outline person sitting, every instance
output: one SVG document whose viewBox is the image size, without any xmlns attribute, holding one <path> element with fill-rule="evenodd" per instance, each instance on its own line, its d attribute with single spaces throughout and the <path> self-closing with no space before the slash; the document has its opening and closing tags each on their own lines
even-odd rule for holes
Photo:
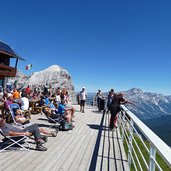
<svg viewBox="0 0 171 171">
<path fill-rule="evenodd" d="M 30 89 L 29 85 L 28 85 L 25 90 L 26 94 L 30 94 Z"/>
<path fill-rule="evenodd" d="M 44 97 L 45 103 L 45 105 L 50 107 L 51 109 L 55 110 L 56 109 L 53 103 L 51 102 L 50 101 L 48 97 L 46 96 Z"/>
<path fill-rule="evenodd" d="M 44 143 L 47 141 L 47 137 L 41 135 L 38 127 L 37 124 L 29 125 L 31 126 L 24 128 L 26 129 L 21 129 L 13 126 L 7 123 L 6 123 L 5 119 L 0 118 L 0 127 L 3 132 L 6 136 L 25 136 L 29 137 L 33 135 L 36 143 L 36 150 L 43 151 L 47 151 L 47 148 L 42 145 Z"/>
<path fill-rule="evenodd" d="M 29 108 L 29 100 L 28 100 L 26 92 L 22 92 L 21 96 L 22 96 L 19 102 L 17 102 L 21 105 L 21 109 L 24 110 L 28 110 Z"/>
<path fill-rule="evenodd" d="M 13 98 L 17 101 L 19 98 L 20 100 L 20 95 L 19 91 L 17 91 L 16 87 L 13 91 Z"/>
<path fill-rule="evenodd" d="M 40 97 L 40 101 L 39 101 L 37 106 L 40 107 L 46 106 L 45 105 L 45 100 L 44 95 L 41 95 Z"/>
<path fill-rule="evenodd" d="M 7 91 L 6 93 L 5 91 L 2 97 L 2 102 L 3 102 L 7 101 L 8 95 Z"/>
<path fill-rule="evenodd" d="M 60 92 L 58 91 L 55 97 L 55 101 L 57 105 L 59 105 L 61 101 Z"/>
<path fill-rule="evenodd" d="M 24 125 L 30 123 L 29 119 L 28 119 L 25 117 L 24 116 L 22 112 L 23 111 L 17 108 L 15 108 L 13 109 L 15 117 L 14 115 L 14 117 L 16 122 L 21 124 Z"/>
<path fill-rule="evenodd" d="M 25 126 L 25 128 L 33 124 L 34 124 L 36 123 L 31 123 L 27 118 L 26 119 L 22 113 L 22 111 L 18 108 L 14 108 L 13 110 L 14 112 L 14 116 L 15 114 L 14 118 L 16 122 L 21 124 Z M 39 126 L 39 131 L 42 133 L 47 135 L 48 136 L 56 137 L 57 135 L 57 131 L 52 131 L 50 132 L 43 128 L 40 128 Z"/>
<path fill-rule="evenodd" d="M 6 100 L 4 102 L 4 109 L 7 111 L 9 111 L 9 105 L 13 103 L 14 101 L 13 96 L 11 95 L 9 96 L 7 96 Z"/>
<path fill-rule="evenodd" d="M 48 97 L 46 96 L 44 97 L 45 103 L 45 105 L 51 109 L 46 108 L 51 112 L 49 113 L 55 114 L 59 113 L 58 112 L 55 106 L 52 102 L 50 102 Z M 56 117 L 55 115 L 54 117 Z"/>
<path fill-rule="evenodd" d="M 71 113 L 69 112 L 72 112 L 72 108 L 66 108 L 65 104 L 65 100 L 63 100 L 65 99 L 61 100 L 61 102 L 58 107 L 58 112 L 59 114 L 64 116 L 64 118 L 68 121 L 66 122 L 71 123 Z"/>
<path fill-rule="evenodd" d="M 7 98 L 5 102 L 4 103 L 4 114 L 7 121 L 9 124 L 11 121 L 11 117 L 9 111 L 10 113 L 9 105 L 13 103 L 14 102 L 13 97 L 12 95 L 8 96 L 7 97 Z"/>
<path fill-rule="evenodd" d="M 44 107 L 43 111 L 45 114 L 47 116 L 53 119 L 55 119 L 59 118 L 58 111 L 56 110 L 54 110 L 48 106 Z"/>
</svg>

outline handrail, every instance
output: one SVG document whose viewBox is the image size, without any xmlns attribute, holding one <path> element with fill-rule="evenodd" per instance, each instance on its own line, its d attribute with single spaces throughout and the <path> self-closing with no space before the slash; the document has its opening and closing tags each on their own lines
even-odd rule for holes
<svg viewBox="0 0 171 171">
<path fill-rule="evenodd" d="M 133 157 L 133 153 L 139 165 L 139 159 L 137 158 L 137 154 L 135 154 L 135 151 L 133 146 L 133 142 L 135 142 L 134 144 L 137 146 L 137 143 L 135 139 L 135 138 L 132 137 L 132 133 L 134 133 L 138 135 L 141 141 L 143 141 L 140 135 L 136 133 L 138 133 L 139 132 L 146 137 L 150 145 L 150 149 L 148 149 L 144 142 L 142 143 L 144 146 L 144 147 L 149 155 L 149 162 L 146 162 L 144 156 L 142 157 L 147 170 L 151 171 L 155 171 L 155 167 L 162 171 L 162 170 L 159 164 L 156 159 L 156 152 L 158 152 L 158 153 L 171 169 L 171 148 L 163 141 L 151 130 L 139 119 L 130 111 L 123 105 L 121 105 L 121 107 L 122 111 L 119 114 L 119 127 L 121 127 L 121 132 L 124 137 L 122 140 L 125 138 L 128 143 L 127 145 L 129 149 L 128 156 L 128 158 L 129 168 L 132 160 L 133 165 L 135 165 L 135 162 Z M 129 125 L 129 129 L 130 130 L 126 129 L 125 123 L 126 121 Z M 130 132 L 129 133 L 129 135 L 128 135 L 126 131 Z M 138 146 L 138 152 L 140 149 Z M 141 151 L 140 154 L 141 155 L 142 155 Z M 138 127 L 138 132 L 137 130 Z M 124 130 L 125 132 L 122 131 Z"/>
</svg>

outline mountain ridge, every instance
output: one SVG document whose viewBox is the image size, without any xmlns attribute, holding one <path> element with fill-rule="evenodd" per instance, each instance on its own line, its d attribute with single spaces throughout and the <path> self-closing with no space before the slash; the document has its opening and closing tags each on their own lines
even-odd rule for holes
<svg viewBox="0 0 171 171">
<path fill-rule="evenodd" d="M 18 87 L 22 88 L 26 88 L 28 85 L 32 88 L 42 85 L 49 85 L 53 87 L 51 88 L 56 88 L 60 87 L 62 88 L 66 88 L 70 95 L 69 96 L 69 100 L 73 101 L 74 102 L 76 101 L 74 84 L 73 83 L 72 78 L 68 71 L 60 66 L 58 65 L 52 65 L 45 69 L 33 73 L 29 76 L 25 74 L 18 70 L 16 76 L 17 77 L 9 78 L 11 79 L 7 80 L 13 84 L 15 83 Z"/>
<path fill-rule="evenodd" d="M 165 96 L 167 95 L 162 95 L 161 93 L 143 92 L 143 90 L 139 88 L 132 88 L 126 91 L 121 91 L 124 93 L 124 97 L 132 101 L 137 105 L 133 106 L 135 105 L 126 104 L 125 106 L 133 113 L 139 118 L 143 120 L 148 119 L 155 118 L 163 116 L 170 116 L 171 114 L 171 95 Z M 90 103 L 91 103 L 92 99 L 96 94 L 97 93 L 90 93 L 91 98 L 89 96 L 89 99 L 91 99 Z M 106 92 L 102 94 L 105 95 L 103 96 L 107 97 L 108 92 Z"/>
<path fill-rule="evenodd" d="M 124 91 L 125 95 L 125 97 L 132 101 L 136 103 L 136 106 L 131 105 L 127 105 L 128 109 L 129 109 L 139 117 L 142 119 L 148 119 L 162 116 L 167 115 L 171 115 L 171 97 L 170 95 L 166 96 L 161 94 L 148 92 L 143 92 L 141 89 L 137 88 L 133 88 L 126 91 Z"/>
</svg>

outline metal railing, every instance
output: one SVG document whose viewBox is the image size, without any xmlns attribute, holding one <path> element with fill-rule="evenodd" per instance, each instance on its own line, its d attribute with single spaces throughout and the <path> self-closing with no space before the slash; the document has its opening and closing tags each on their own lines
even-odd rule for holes
<svg viewBox="0 0 171 171">
<path fill-rule="evenodd" d="M 135 171 L 139 170 L 144 171 L 144 170 L 153 171 L 158 170 L 163 171 L 162 167 L 160 165 L 156 156 L 159 155 L 168 166 L 169 170 L 171 170 L 171 148 L 164 142 L 152 131 L 140 120 L 130 111 L 123 105 L 121 107 L 122 109 L 118 117 L 118 125 L 121 133 L 122 139 L 128 151 L 128 160 L 129 168 L 134 168 L 131 170 L 135 170 Z M 145 143 L 144 139 L 148 141 L 148 143 Z"/>
</svg>

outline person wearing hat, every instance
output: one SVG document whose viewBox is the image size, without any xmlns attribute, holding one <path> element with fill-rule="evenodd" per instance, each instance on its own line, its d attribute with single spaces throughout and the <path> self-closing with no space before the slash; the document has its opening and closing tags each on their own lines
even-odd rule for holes
<svg viewBox="0 0 171 171">
<path fill-rule="evenodd" d="M 85 111 L 84 112 L 85 103 L 87 96 L 87 94 L 85 90 L 85 86 L 84 88 L 83 86 L 82 91 L 81 90 L 79 94 L 80 104 L 80 112 L 84 113 Z"/>
</svg>

